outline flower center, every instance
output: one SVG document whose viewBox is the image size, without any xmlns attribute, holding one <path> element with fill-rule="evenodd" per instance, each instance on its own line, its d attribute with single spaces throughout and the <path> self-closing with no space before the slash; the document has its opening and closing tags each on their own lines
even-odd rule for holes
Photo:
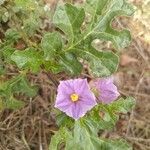
<svg viewBox="0 0 150 150">
<path fill-rule="evenodd" d="M 73 95 L 72 93 L 70 97 L 73 102 L 75 102 L 79 100 L 79 95 L 75 93 Z"/>
</svg>

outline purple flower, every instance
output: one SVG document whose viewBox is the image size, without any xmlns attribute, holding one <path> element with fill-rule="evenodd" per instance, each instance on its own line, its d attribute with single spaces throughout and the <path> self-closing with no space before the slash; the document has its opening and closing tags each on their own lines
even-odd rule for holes
<svg viewBox="0 0 150 150">
<path fill-rule="evenodd" d="M 72 80 L 60 81 L 60 83 L 58 87 L 56 100 L 55 107 L 66 113 L 69 116 L 75 119 L 76 120 L 85 115 L 87 111 L 88 111 L 94 107 L 97 104 L 95 98 L 94 94 L 91 92 L 87 81 L 86 79 L 76 79 Z"/>
<path fill-rule="evenodd" d="M 99 79 L 95 81 L 91 85 L 95 92 L 96 96 L 97 97 L 99 102 L 102 102 L 106 104 L 110 103 L 118 98 L 119 94 L 120 95 L 118 91 L 116 86 L 115 86 L 113 82 L 113 78 L 111 77 L 109 78 Z"/>
</svg>

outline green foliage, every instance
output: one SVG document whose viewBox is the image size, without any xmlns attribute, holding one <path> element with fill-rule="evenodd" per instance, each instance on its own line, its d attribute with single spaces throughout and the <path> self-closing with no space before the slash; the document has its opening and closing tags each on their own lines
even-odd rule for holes
<svg viewBox="0 0 150 150">
<path fill-rule="evenodd" d="M 99 77 L 108 76 L 112 74 L 112 73 L 116 71 L 118 64 L 118 56 L 116 55 L 112 52 L 108 52 L 98 51 L 91 47 L 91 48 L 83 50 L 81 48 L 80 52 L 78 50 L 78 54 L 79 52 L 81 57 L 81 58 L 86 59 L 89 63 L 90 67 L 90 71 L 94 76 L 95 77 Z"/>
<path fill-rule="evenodd" d="M 112 28 L 111 25 L 112 20 L 117 16 L 124 15 L 132 15 L 132 14 L 134 11 L 132 7 L 124 0 L 110 0 L 112 1 L 104 0 L 97 0 L 91 1 L 87 0 L 87 4 L 92 10 L 93 8 L 92 14 L 93 18 L 91 19 L 93 20 L 90 25 L 90 30 L 93 29 L 91 30 L 89 35 L 91 39 L 96 39 L 94 38 L 107 40 L 112 42 L 117 49 L 120 49 L 125 47 L 129 44 L 131 39 L 130 32 L 127 30 L 117 31 L 117 30 Z M 100 17 L 96 16 L 99 15 L 100 15 Z M 95 24 L 95 20 L 97 20 L 96 22 Z"/>
<path fill-rule="evenodd" d="M 0 54 L 0 75 L 3 75 L 5 72 L 4 63 L 1 58 L 2 56 Z"/>
<path fill-rule="evenodd" d="M 72 136 L 70 132 L 69 132 L 67 128 L 61 128 L 58 132 L 57 131 L 51 140 L 51 143 L 49 147 L 49 150 L 58 150 L 59 149 L 59 145 L 64 142 L 65 142 L 67 138 L 71 138 Z"/>
<path fill-rule="evenodd" d="M 5 34 L 5 36 L 6 42 L 10 41 L 8 42 L 13 42 L 14 40 L 14 42 L 18 40 L 20 37 L 19 33 L 18 32 L 15 28 L 10 28 L 12 29 L 8 29 Z"/>
<path fill-rule="evenodd" d="M 24 75 L 18 75 L 20 76 L 16 76 L 16 77 L 9 80 L 5 82 L 2 82 L 0 86 L 0 95 L 1 105 L 1 109 L 7 108 L 12 109 L 17 109 L 22 107 L 23 105 L 24 107 L 24 102 L 16 99 L 14 96 L 17 94 L 21 93 L 26 95 L 27 96 L 31 97 L 35 96 L 37 92 L 37 88 L 33 86 L 31 86 Z"/>
<path fill-rule="evenodd" d="M 66 128 L 61 128 L 52 138 L 51 143 L 49 149 L 49 150 L 53 149 L 54 150 L 59 150 L 59 146 L 63 143 L 65 144 L 65 150 L 99 150 L 97 149 L 106 150 L 122 150 L 120 149 L 127 150 L 132 150 L 132 148 L 123 140 L 118 139 L 116 140 L 111 140 L 101 139 L 97 137 L 90 133 L 84 125 L 82 121 L 82 120 L 80 121 L 76 121 L 74 126 L 73 133 Z"/>
<path fill-rule="evenodd" d="M 71 73 L 72 74 L 78 75 L 82 70 L 82 66 L 80 62 L 78 61 L 76 56 L 72 53 L 67 53 L 61 56 L 60 57 L 60 61 L 59 61 L 61 66 L 65 69 L 63 70 L 65 70 Z"/>
<path fill-rule="evenodd" d="M 116 71 L 118 64 L 118 57 L 112 52 L 104 52 L 95 50 L 91 45 L 92 41 L 96 39 L 107 40 L 112 42 L 117 49 L 119 49 L 127 46 L 129 43 L 131 39 L 129 31 L 125 30 L 121 31 L 114 30 L 111 26 L 111 22 L 114 18 L 115 16 L 122 15 L 131 15 L 133 11 L 132 7 L 131 7 L 124 1 L 123 0 L 119 1 L 115 0 L 109 1 L 102 1 L 99 0 L 95 1 L 87 1 L 87 7 L 93 8 L 94 9 L 90 12 L 91 14 L 91 20 L 89 24 L 87 24 L 87 28 L 84 29 L 82 33 L 81 28 L 81 27 L 84 21 L 86 12 L 81 8 L 79 8 L 70 4 L 64 4 L 66 5 L 59 4 L 54 15 L 53 20 L 54 24 L 61 30 L 65 33 L 68 43 L 66 48 L 63 53 L 66 53 L 73 52 L 76 56 L 82 59 L 86 59 L 89 63 L 91 67 L 91 71 L 94 75 L 98 77 L 111 75 L 112 73 Z M 101 2 L 102 4 L 103 5 L 107 5 L 107 7 L 101 7 Z"/>
<path fill-rule="evenodd" d="M 15 110 L 18 109 L 22 108 L 24 106 L 24 102 L 23 102 L 19 100 L 17 100 L 13 97 L 10 98 L 4 101 L 1 109 L 4 108 L 2 109 L 6 108 Z"/>
<path fill-rule="evenodd" d="M 112 103 L 112 104 L 108 106 L 107 105 L 108 109 L 112 110 L 117 113 L 117 112 L 126 113 L 132 109 L 135 104 L 135 100 L 131 97 L 127 97 L 126 99 L 121 98 L 118 100 Z"/>
<path fill-rule="evenodd" d="M 119 118 L 119 113 L 126 113 L 132 109 L 135 105 L 135 100 L 133 98 L 129 97 L 125 99 L 122 98 L 108 105 L 101 104 L 96 108 L 93 111 L 86 119 L 87 125 L 89 127 L 92 122 L 93 127 L 98 130 L 101 129 L 101 130 L 108 129 L 112 129 L 115 125 Z"/>
<path fill-rule="evenodd" d="M 37 1 L 29 0 L 22 0 L 24 1 L 20 0 L 15 0 L 16 7 L 22 8 L 26 10 L 26 9 L 30 9 L 28 10 L 33 9 L 33 10 L 37 8 L 35 7 L 39 5 L 35 2 Z"/>
<path fill-rule="evenodd" d="M 75 121 L 75 125 L 72 119 L 71 119 L 63 114 L 59 114 L 57 117 L 57 123 L 60 127 L 61 126 L 60 130 L 56 132 L 56 133 L 52 138 L 51 143 L 49 149 L 58 150 L 60 145 L 63 143 L 65 144 L 65 150 L 77 150 L 75 149 L 82 150 L 95 150 L 99 149 L 106 150 L 122 150 L 120 149 L 127 150 L 132 150 L 132 149 L 124 140 L 118 139 L 114 140 L 108 139 L 102 139 L 97 136 L 97 134 L 99 130 L 112 129 L 115 125 L 118 119 L 119 115 L 119 113 L 126 113 L 131 110 L 134 106 L 135 105 L 135 101 L 133 98 L 129 97 L 125 99 L 122 98 L 108 105 L 103 104 L 99 104 L 96 108 L 85 117 L 80 119 L 79 121 Z"/>
<path fill-rule="evenodd" d="M 87 128 L 88 128 L 89 132 L 97 134 L 97 133 L 99 130 L 112 129 L 115 125 L 119 118 L 119 114 L 122 113 L 126 113 L 130 111 L 135 105 L 135 101 L 132 97 L 128 97 L 125 99 L 121 98 L 112 103 L 108 105 L 102 104 L 100 104 L 93 109 L 92 112 L 85 117 L 84 118 L 84 123 Z M 58 115 L 57 119 L 57 123 L 58 125 L 70 127 L 71 124 L 72 126 L 73 121 L 68 117 L 63 114 L 59 115 Z"/>
<path fill-rule="evenodd" d="M 11 55 L 14 53 L 15 49 L 10 46 L 6 46 L 2 48 L 2 53 L 6 63 L 11 63 Z"/>
<path fill-rule="evenodd" d="M 41 45 L 44 51 L 44 56 L 45 60 L 50 60 L 54 59 L 54 56 L 58 54 L 60 51 L 61 53 L 63 42 L 62 44 L 62 39 L 60 34 L 56 32 L 52 33 L 49 33 L 45 34 L 41 42 Z"/>
<path fill-rule="evenodd" d="M 17 66 L 15 70 L 21 74 L 12 78 L 6 76 L 4 80 L 2 78 L 0 86 L 0 109 L 8 108 L 11 109 L 18 109 L 24 106 L 26 104 L 19 97 L 34 97 L 37 92 L 37 88 L 30 85 L 26 76 L 26 72 L 37 73 L 41 70 L 51 71 L 53 73 L 67 72 L 71 75 L 80 75 L 84 67 L 84 63 L 80 62 L 85 62 L 90 70 L 90 74 L 94 77 L 102 77 L 109 76 L 114 73 L 117 69 L 119 61 L 117 56 L 114 51 L 108 50 L 96 50 L 92 43 L 97 39 L 111 42 L 116 50 L 120 50 L 125 47 L 128 46 L 131 40 L 130 32 L 126 29 L 118 30 L 112 27 L 112 21 L 118 16 L 124 15 L 129 16 L 134 12 L 133 7 L 124 0 L 88 0 L 82 5 L 78 6 L 67 3 L 59 2 L 54 13 L 44 9 L 44 5 L 42 0 L 0 0 L 0 64 L 0 75 L 5 75 L 9 70 L 9 68 Z M 131 150 L 127 143 L 121 140 L 111 140 L 101 139 L 97 136 L 98 130 L 112 129 L 115 125 L 119 117 L 119 113 L 126 113 L 136 104 L 132 98 L 122 99 L 122 98 L 108 105 L 101 104 L 96 107 L 83 118 L 79 121 L 75 122 L 64 114 L 58 114 L 56 123 L 61 129 L 51 138 L 50 150 L 58 150 L 63 144 L 66 150 L 95 150 L 99 149 L 106 150 Z"/>
<path fill-rule="evenodd" d="M 107 51 L 97 50 L 92 46 L 92 42 L 96 39 L 98 39 L 112 42 L 116 49 L 121 49 L 125 47 L 129 44 L 131 39 L 129 31 L 125 29 L 119 31 L 111 26 L 111 22 L 115 19 L 116 16 L 125 15 L 130 15 L 134 12 L 132 6 L 128 4 L 125 0 L 90 0 L 92 1 L 87 0 L 84 6 L 78 7 L 74 5 L 66 3 L 67 4 L 59 3 L 58 5 L 52 19 L 54 25 L 58 30 L 54 32 L 50 33 L 46 33 L 40 29 L 44 26 L 42 18 L 45 17 L 47 20 L 51 14 L 45 10 L 41 1 L 40 2 L 29 0 L 22 1 L 21 0 L 17 0 L 13 1 L 9 1 L 4 8 L 1 4 L 2 9 L 2 13 L 0 18 L 7 15 L 7 21 L 1 20 L 3 22 L 8 22 L 10 27 L 5 34 L 6 41 L 3 43 L 5 46 L 9 46 L 13 47 L 15 43 L 19 42 L 20 39 L 22 39 L 26 45 L 26 49 L 22 51 L 17 50 L 11 55 L 11 60 L 15 62 L 17 66 L 21 69 L 27 69 L 31 70 L 35 72 L 39 71 L 41 64 L 47 70 L 51 70 L 54 74 L 62 71 L 66 71 L 73 75 L 77 75 L 81 73 L 83 67 L 80 62 L 85 59 L 89 64 L 90 68 L 90 72 L 93 76 L 98 77 L 109 76 L 117 70 L 118 64 L 118 57 L 115 53 L 111 51 Z M 36 32 L 43 36 L 40 45 L 35 39 Z M 31 55 L 35 55 L 32 58 Z M 88 19 L 90 21 L 85 21 Z"/>
<path fill-rule="evenodd" d="M 56 124 L 60 127 L 72 127 L 74 123 L 74 120 L 66 115 L 67 114 L 62 113 L 60 115 L 59 113 L 56 117 Z"/>
<path fill-rule="evenodd" d="M 34 72 L 35 72 L 39 71 L 40 67 L 40 66 L 42 63 L 42 58 L 41 54 L 34 49 L 32 48 L 28 48 L 30 49 L 27 49 L 23 51 L 16 50 L 11 56 L 11 60 L 15 62 L 20 69 L 30 69 Z"/>
<path fill-rule="evenodd" d="M 39 40 L 36 36 L 38 31 L 39 35 L 43 34 L 43 30 L 41 30 L 45 25 L 44 19 L 45 19 L 49 20 L 50 12 L 44 10 L 44 4 L 42 0 L 38 1 L 34 0 L 24 0 L 26 1 L 18 0 L 4 0 L 6 1 L 1 1 L 0 10 L 0 35 L 2 35 L 2 38 L 0 44 L 0 48 L 1 64 L 5 63 L 4 67 L 4 71 L 6 66 L 12 64 L 14 65 L 13 61 L 19 61 L 16 65 L 21 69 L 29 69 L 34 71 L 32 72 L 37 72 L 41 63 L 40 59 L 42 58 L 43 60 L 43 53 L 41 50 L 39 55 L 39 53 L 38 46 Z M 23 49 L 25 49 L 25 52 L 16 50 L 17 45 L 21 45 L 20 40 L 24 44 Z M 31 55 L 29 59 L 29 54 L 34 55 L 35 53 L 35 57 L 32 59 Z M 28 50 L 26 49 L 32 49 L 33 52 L 32 52 Z M 28 66 L 33 62 L 31 67 Z M 14 58 L 12 62 L 11 58 Z M 2 73 L 6 73 L 3 71 L 1 71 Z M 34 52 L 34 50 L 38 52 Z M 20 60 L 23 59 L 22 61 Z"/>
<path fill-rule="evenodd" d="M 85 17 L 85 13 L 83 8 L 78 8 L 70 4 L 66 4 L 64 5 L 60 4 L 57 8 L 55 13 L 53 19 L 54 24 L 65 33 L 68 39 L 69 44 L 72 45 L 78 36 L 78 35 L 80 32 L 80 28 L 83 22 Z"/>
</svg>

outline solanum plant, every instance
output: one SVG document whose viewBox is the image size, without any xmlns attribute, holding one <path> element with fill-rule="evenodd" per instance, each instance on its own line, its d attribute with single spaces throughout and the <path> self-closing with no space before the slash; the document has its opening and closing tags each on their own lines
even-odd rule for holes
<svg viewBox="0 0 150 150">
<path fill-rule="evenodd" d="M 56 9 L 53 13 L 43 5 L 42 1 L 38 0 L 9 0 L 11 1 L 3 0 L 0 4 L 0 20 L 2 29 L 3 37 L 0 44 L 0 52 L 1 62 L 0 71 L 1 75 L 5 75 L 9 70 L 7 66 L 17 67 L 19 71 L 15 77 L 4 82 L 0 86 L 0 95 L 1 105 L 5 108 L 15 109 L 23 106 L 24 104 L 15 98 L 15 94 L 22 93 L 29 97 L 34 97 L 38 91 L 37 87 L 30 85 L 26 74 L 30 72 L 36 74 L 43 70 L 48 73 L 49 71 L 54 74 L 61 74 L 63 71 L 69 74 L 70 79 L 64 81 L 60 81 L 56 95 L 56 99 L 54 102 L 56 117 L 56 122 L 59 128 L 59 129 L 51 139 L 49 150 L 57 150 L 63 146 L 65 150 L 128 150 L 132 149 L 124 140 L 118 139 L 113 140 L 109 139 L 99 138 L 98 134 L 100 130 L 109 130 L 114 127 L 119 117 L 119 113 L 126 113 L 133 107 L 135 103 L 134 99 L 130 97 L 122 98 L 113 82 L 111 75 L 117 71 L 119 60 L 118 51 L 129 45 L 131 40 L 130 32 L 126 29 L 119 30 L 112 28 L 112 21 L 118 16 L 129 16 L 133 14 L 134 10 L 132 6 L 124 0 L 87 0 L 83 4 L 77 5 L 60 1 L 57 5 Z M 110 50 L 97 50 L 93 43 L 97 39 L 104 41 L 111 41 L 111 42 L 115 49 L 114 51 Z M 87 80 L 82 78 L 81 74 L 86 68 L 92 80 L 89 84 Z M 44 21 L 46 20 L 52 24 L 51 29 L 45 26 Z M 21 47 L 17 48 L 19 44 Z M 7 24 L 6 28 L 3 27 Z"/>
</svg>

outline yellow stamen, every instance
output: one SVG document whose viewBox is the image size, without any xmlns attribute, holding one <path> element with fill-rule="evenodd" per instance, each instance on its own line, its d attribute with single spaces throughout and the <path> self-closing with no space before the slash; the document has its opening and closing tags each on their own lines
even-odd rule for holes
<svg viewBox="0 0 150 150">
<path fill-rule="evenodd" d="M 74 94 L 76 93 L 72 94 L 71 95 L 70 97 L 73 102 L 75 102 L 79 100 L 79 98 L 78 94 Z"/>
</svg>

